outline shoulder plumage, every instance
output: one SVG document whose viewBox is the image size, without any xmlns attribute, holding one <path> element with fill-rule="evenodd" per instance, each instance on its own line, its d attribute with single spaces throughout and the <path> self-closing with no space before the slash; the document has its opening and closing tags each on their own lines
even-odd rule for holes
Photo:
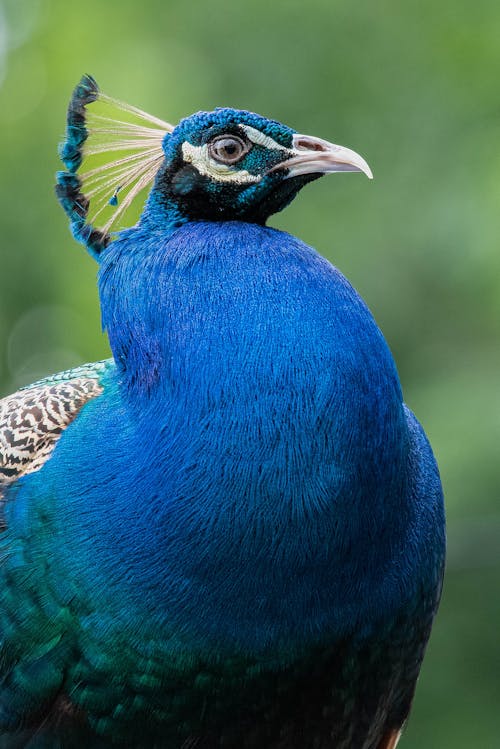
<svg viewBox="0 0 500 749">
<path fill-rule="evenodd" d="M 22 388 L 13 394 L 0 400 L 0 498 L 3 490 L 20 476 L 39 470 L 50 456 L 62 432 L 76 417 L 83 406 L 90 400 L 101 394 L 104 388 L 101 378 L 114 366 L 110 360 L 85 365 L 53 375 Z"/>
<path fill-rule="evenodd" d="M 88 379 L 100 382 L 103 376 L 114 367 L 114 363 L 112 359 L 108 359 L 95 362 L 88 363 L 50 375 L 20 388 L 18 392 L 26 391 L 35 388 L 49 386 L 62 383 L 70 383 L 75 380 L 82 379 Z"/>
</svg>

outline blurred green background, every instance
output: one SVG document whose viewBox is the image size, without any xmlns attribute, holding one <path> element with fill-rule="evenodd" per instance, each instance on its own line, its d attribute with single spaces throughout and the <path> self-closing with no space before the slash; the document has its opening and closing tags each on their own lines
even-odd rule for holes
<svg viewBox="0 0 500 749">
<path fill-rule="evenodd" d="M 407 402 L 425 426 L 441 467 L 449 518 L 449 561 L 443 601 L 422 673 L 413 712 L 402 748 L 492 749 L 500 746 L 500 211 L 500 4 L 494 0 L 389 1 L 352 3 L 347 0 L 274 1 L 254 0 L 250 3 L 137 0 L 69 2 L 65 0 L 0 0 L 0 381 L 2 394 L 39 376 L 109 354 L 100 327 L 94 263 L 70 237 L 65 217 L 52 195 L 58 143 L 64 131 L 65 111 L 71 90 L 84 71 L 93 74 L 105 91 L 172 122 L 198 109 L 227 105 L 255 110 L 306 132 L 352 147 L 366 157 L 375 174 L 373 183 L 358 175 L 337 175 L 312 184 L 272 225 L 291 231 L 329 257 L 352 281 L 370 305 L 395 355 Z"/>
</svg>

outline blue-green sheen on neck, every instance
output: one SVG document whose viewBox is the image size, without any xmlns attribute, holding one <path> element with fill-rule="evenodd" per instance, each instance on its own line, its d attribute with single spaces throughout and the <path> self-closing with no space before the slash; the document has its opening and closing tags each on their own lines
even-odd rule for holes
<svg viewBox="0 0 500 749">
<path fill-rule="evenodd" d="M 103 315 L 119 371 L 111 404 L 90 404 L 75 429 L 81 429 L 79 444 L 85 444 L 85 431 L 93 426 L 92 454 L 79 456 L 73 469 L 74 486 L 65 519 L 66 533 L 76 547 L 63 557 L 69 576 L 82 576 L 82 554 L 97 558 L 87 590 L 96 590 L 95 575 L 103 575 L 103 597 L 119 619 L 122 609 L 132 618 L 147 599 L 152 625 L 161 629 L 163 621 L 195 642 L 256 652 L 288 647 L 341 630 L 381 617 L 395 603 L 397 590 L 384 577 L 400 531 L 412 510 L 400 499 L 406 479 L 403 467 L 408 449 L 400 391 L 392 359 L 369 312 L 347 281 L 314 251 L 288 235 L 251 224 L 215 224 L 199 222 L 146 238 L 139 226 L 104 252 L 101 262 L 100 284 Z M 78 483 L 87 479 L 90 459 L 97 492 L 86 486 L 84 516 L 78 497 Z M 115 572 L 129 567 L 134 586 L 121 579 L 113 590 Z M 135 420 L 116 423 L 122 400 Z M 61 439 L 60 463 L 64 461 L 65 442 Z"/>
</svg>

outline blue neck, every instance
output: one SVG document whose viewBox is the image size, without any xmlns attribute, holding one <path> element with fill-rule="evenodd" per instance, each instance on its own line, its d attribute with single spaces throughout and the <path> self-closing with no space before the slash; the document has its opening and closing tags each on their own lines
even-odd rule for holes
<svg viewBox="0 0 500 749">
<path fill-rule="evenodd" d="M 397 582 L 409 574 L 417 554 L 409 535 L 417 509 L 406 488 L 408 437 L 398 379 L 390 353 L 368 309 L 342 275 L 314 251 L 289 235 L 253 224 L 199 222 L 164 232 L 139 225 L 102 251 L 100 274 L 102 312 L 119 370 L 106 384 L 103 396 L 89 402 L 58 443 L 57 457 L 23 483 L 27 501 L 12 503 L 23 539 L 39 505 L 43 522 L 33 530 L 32 549 L 52 557 L 47 583 L 61 604 L 78 600 L 80 609 L 93 612 L 84 622 L 90 637 L 103 652 L 113 637 L 135 641 L 141 631 L 145 649 L 185 649 L 215 658 L 237 653 L 268 659 L 356 631 L 362 635 L 401 606 L 402 595 Z"/>
<path fill-rule="evenodd" d="M 152 586 L 149 596 L 163 613 L 162 602 L 178 595 L 180 580 L 189 582 L 178 614 L 187 628 L 201 626 L 206 636 L 238 640 L 252 647 L 299 640 L 312 628 L 318 635 L 373 615 L 372 607 L 388 608 L 393 592 L 389 582 L 381 594 L 381 581 L 410 510 L 402 501 L 408 447 L 398 379 L 390 353 L 368 309 L 342 275 L 314 251 L 288 235 L 249 223 L 197 223 L 164 232 L 141 226 L 126 233 L 102 254 L 100 286 L 103 319 L 120 373 L 122 394 L 137 419 L 137 435 L 130 448 L 142 454 L 141 474 L 133 479 L 137 495 L 151 497 L 151 506 L 140 521 L 129 492 L 116 506 L 117 522 L 136 524 L 136 573 Z M 238 634 L 232 630 L 234 620 L 242 622 Z M 108 522 L 115 509 L 106 507 Z M 113 559 L 122 552 L 114 544 Z"/>
</svg>

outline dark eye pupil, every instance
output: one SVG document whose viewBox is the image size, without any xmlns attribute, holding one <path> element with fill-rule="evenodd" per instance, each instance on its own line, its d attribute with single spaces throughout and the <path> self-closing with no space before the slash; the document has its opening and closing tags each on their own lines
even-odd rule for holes
<svg viewBox="0 0 500 749">
<path fill-rule="evenodd" d="M 211 157 L 220 163 L 229 164 L 233 164 L 239 161 L 248 152 L 249 147 L 243 140 L 236 136 L 225 136 L 223 135 L 216 138 L 209 143 L 209 152 Z"/>
</svg>

